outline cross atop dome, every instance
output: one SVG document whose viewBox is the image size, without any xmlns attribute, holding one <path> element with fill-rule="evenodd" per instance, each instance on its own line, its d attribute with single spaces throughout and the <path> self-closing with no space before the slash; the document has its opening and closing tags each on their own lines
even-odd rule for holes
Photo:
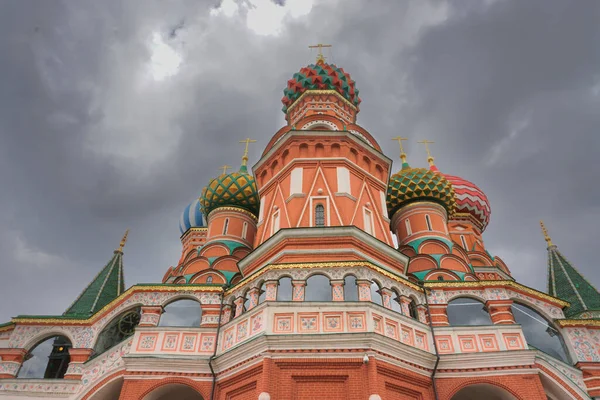
<svg viewBox="0 0 600 400">
<path fill-rule="evenodd" d="M 313 48 L 318 48 L 318 54 L 316 60 L 317 64 L 321 63 L 325 63 L 325 59 L 326 59 L 323 54 L 322 51 L 323 48 L 331 48 L 332 46 L 333 45 L 325 44 L 320 44 L 320 43 L 316 45 L 309 45 L 308 47 L 312 49 Z"/>
</svg>

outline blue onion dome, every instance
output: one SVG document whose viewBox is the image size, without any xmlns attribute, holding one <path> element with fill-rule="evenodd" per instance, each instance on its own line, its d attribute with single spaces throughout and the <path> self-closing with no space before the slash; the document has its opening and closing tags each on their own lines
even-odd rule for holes
<svg viewBox="0 0 600 400">
<path fill-rule="evenodd" d="M 186 232 L 191 228 L 205 227 L 204 218 L 200 209 L 200 203 L 199 199 L 195 199 L 185 208 L 181 216 L 179 225 L 180 231 L 182 235 Z"/>
<path fill-rule="evenodd" d="M 200 198 L 201 210 L 206 217 L 215 209 L 221 207 L 237 207 L 248 211 L 257 217 L 259 210 L 259 199 L 258 192 L 254 177 L 249 174 L 246 166 L 242 165 L 239 171 L 223 174 L 218 177 L 213 179 L 204 189 Z"/>
</svg>

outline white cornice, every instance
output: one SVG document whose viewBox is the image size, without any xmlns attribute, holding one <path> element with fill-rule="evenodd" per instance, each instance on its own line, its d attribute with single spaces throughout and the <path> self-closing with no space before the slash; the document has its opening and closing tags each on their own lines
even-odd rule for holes
<svg viewBox="0 0 600 400">
<path fill-rule="evenodd" d="M 293 130 L 283 134 L 281 138 L 275 143 L 267 153 L 263 155 L 259 161 L 252 167 L 253 175 L 256 176 L 255 172 L 257 168 L 274 153 L 285 143 L 291 138 L 302 136 L 332 136 L 330 137 L 342 136 L 349 139 L 357 144 L 363 149 L 369 152 L 373 155 L 385 161 L 390 167 L 392 164 L 392 160 L 379 151 L 369 145 L 355 135 L 348 131 L 329 131 L 307 130 Z"/>
<path fill-rule="evenodd" d="M 354 237 L 367 246 L 373 248 L 387 256 L 398 261 L 398 270 L 404 270 L 409 261 L 409 258 L 392 247 L 382 242 L 358 228 L 354 226 L 338 226 L 340 227 L 285 228 L 280 230 L 243 259 L 238 262 L 238 266 L 242 272 L 251 264 L 278 245 L 282 241 L 287 239 L 306 238 L 324 238 L 346 236 Z M 367 261 L 372 262 L 394 274 L 405 277 L 397 271 L 392 270 L 387 266 L 380 265 L 371 259 L 364 259 Z"/>
<path fill-rule="evenodd" d="M 457 370 L 481 368 L 511 367 L 518 366 L 530 366 L 535 364 L 535 352 L 530 350 L 516 350 L 512 351 L 485 352 L 471 353 L 449 354 L 440 356 L 440 362 L 438 366 L 438 370 Z M 504 373 L 507 371 L 499 371 L 499 373 Z M 438 333 L 436 328 L 436 335 Z"/>
</svg>

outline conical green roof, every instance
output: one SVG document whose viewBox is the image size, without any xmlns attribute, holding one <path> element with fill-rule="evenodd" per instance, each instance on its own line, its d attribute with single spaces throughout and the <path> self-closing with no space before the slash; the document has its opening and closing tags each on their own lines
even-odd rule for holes
<svg viewBox="0 0 600 400">
<path fill-rule="evenodd" d="M 127 236 L 127 231 L 118 250 L 115 250 L 114 255 L 106 265 L 96 276 L 66 311 L 62 315 L 69 316 L 89 316 L 94 314 L 120 295 L 125 289 L 123 270 L 123 255 L 122 248 L 125 243 Z"/>
<path fill-rule="evenodd" d="M 596 288 L 568 261 L 551 241 L 545 229 L 542 225 L 548 246 L 548 293 L 553 296 L 560 298 L 569 302 L 571 306 L 565 311 L 565 315 L 570 318 L 598 318 L 600 315 L 600 294 Z"/>
</svg>

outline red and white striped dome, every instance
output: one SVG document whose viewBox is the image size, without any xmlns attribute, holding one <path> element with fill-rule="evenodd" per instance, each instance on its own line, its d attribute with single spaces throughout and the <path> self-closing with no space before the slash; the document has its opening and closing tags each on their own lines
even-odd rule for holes
<svg viewBox="0 0 600 400">
<path fill-rule="evenodd" d="M 454 219 L 460 219 L 461 216 L 470 217 L 483 232 L 488 225 L 491 213 L 491 208 L 487 197 L 481 189 L 471 182 L 459 177 L 443 174 L 452 185 L 454 189 L 456 205 Z"/>
</svg>

